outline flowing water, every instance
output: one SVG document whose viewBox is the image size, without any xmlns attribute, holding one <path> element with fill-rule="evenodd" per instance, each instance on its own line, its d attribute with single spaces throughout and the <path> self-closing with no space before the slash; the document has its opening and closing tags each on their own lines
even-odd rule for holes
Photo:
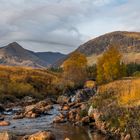
<svg viewBox="0 0 140 140">
<path fill-rule="evenodd" d="M 66 123 L 60 124 L 52 124 L 52 121 L 55 116 L 59 113 L 57 105 L 54 105 L 54 109 L 52 109 L 49 113 L 53 115 L 48 115 L 33 119 L 27 119 L 27 118 L 16 120 L 12 119 L 13 117 L 13 115 L 7 114 L 5 120 L 9 120 L 11 123 L 11 125 L 9 126 L 4 127 L 0 127 L 0 131 L 9 131 L 15 133 L 19 135 L 31 134 L 41 130 L 51 130 L 55 135 L 57 140 L 63 140 L 67 137 L 71 139 L 69 140 L 105 140 L 105 137 L 100 134 L 99 134 L 96 132 L 92 133 L 91 134 L 89 129 L 84 127 L 80 127 L 74 126 L 70 124 Z"/>
</svg>

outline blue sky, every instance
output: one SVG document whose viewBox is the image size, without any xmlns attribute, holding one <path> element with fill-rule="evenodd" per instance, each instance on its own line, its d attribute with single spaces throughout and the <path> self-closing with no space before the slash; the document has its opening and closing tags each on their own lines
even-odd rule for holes
<svg viewBox="0 0 140 140">
<path fill-rule="evenodd" d="M 24 47 L 31 50 L 36 51 L 52 51 L 57 52 L 68 53 L 72 51 L 80 45 L 88 40 L 109 32 L 121 30 L 124 31 L 140 31 L 140 0 L 0 0 L 0 20 L 1 18 L 0 27 L 0 47 L 14 41 L 18 42 Z"/>
</svg>

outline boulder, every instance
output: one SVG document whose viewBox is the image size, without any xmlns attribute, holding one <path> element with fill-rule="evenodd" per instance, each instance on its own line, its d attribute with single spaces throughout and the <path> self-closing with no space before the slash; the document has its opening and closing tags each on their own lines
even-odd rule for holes
<svg viewBox="0 0 140 140">
<path fill-rule="evenodd" d="M 10 122 L 8 121 L 0 121 L 0 126 L 9 126 L 10 124 Z"/>
<path fill-rule="evenodd" d="M 55 135 L 54 137 L 54 133 L 53 135 L 51 131 L 41 131 L 39 132 L 38 132 L 29 136 L 27 140 L 56 140 Z"/>
</svg>

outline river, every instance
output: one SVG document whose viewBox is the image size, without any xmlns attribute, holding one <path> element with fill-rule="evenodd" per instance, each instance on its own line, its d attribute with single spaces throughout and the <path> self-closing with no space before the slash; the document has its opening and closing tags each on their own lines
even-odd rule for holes
<svg viewBox="0 0 140 140">
<path fill-rule="evenodd" d="M 105 137 L 100 134 L 96 133 L 98 132 L 93 132 L 91 133 L 89 129 L 86 127 L 84 127 L 74 126 L 68 123 L 57 124 L 53 124 L 52 121 L 55 116 L 59 113 L 58 106 L 59 105 L 54 105 L 54 109 L 52 109 L 49 113 L 53 115 L 48 115 L 40 117 L 33 119 L 29 119 L 25 118 L 16 120 L 12 119 L 13 118 L 13 114 L 6 115 L 5 120 L 6 120 L 10 121 L 11 125 L 4 127 L 0 127 L 0 131 L 7 131 L 15 133 L 18 135 L 22 135 L 31 134 L 41 130 L 50 130 L 55 134 L 56 138 L 56 140 L 63 140 L 67 137 L 71 139 L 69 140 L 105 140 Z"/>
</svg>

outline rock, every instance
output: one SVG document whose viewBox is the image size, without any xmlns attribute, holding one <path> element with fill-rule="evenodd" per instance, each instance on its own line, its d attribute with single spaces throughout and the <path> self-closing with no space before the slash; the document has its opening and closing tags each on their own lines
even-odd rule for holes
<svg viewBox="0 0 140 140">
<path fill-rule="evenodd" d="M 124 139 L 125 140 L 130 140 L 131 138 L 130 134 L 127 134 Z"/>
<path fill-rule="evenodd" d="M 69 121 L 70 121 L 74 122 L 76 117 L 77 111 L 76 109 L 74 110 L 69 111 L 68 116 Z"/>
<path fill-rule="evenodd" d="M 6 132 L 1 132 L 0 135 L 0 140 L 17 140 L 17 137 L 14 135 L 10 133 Z"/>
<path fill-rule="evenodd" d="M 0 121 L 0 126 L 9 126 L 10 124 L 10 122 L 8 121 Z"/>
<path fill-rule="evenodd" d="M 71 140 L 69 138 L 65 138 L 65 140 Z"/>
<path fill-rule="evenodd" d="M 28 105 L 30 106 L 26 106 L 25 109 L 25 114 L 26 114 L 31 111 L 37 106 L 35 105 Z"/>
<path fill-rule="evenodd" d="M 29 136 L 27 140 L 56 140 L 55 136 L 53 135 L 51 131 L 42 131 L 38 132 Z"/>
<path fill-rule="evenodd" d="M 95 121 L 95 126 L 96 124 L 97 129 L 101 130 L 101 132 L 106 133 L 105 127 L 106 129 L 105 123 L 99 118 L 101 118 L 101 114 L 97 109 L 93 109 L 93 117 Z"/>
<path fill-rule="evenodd" d="M 62 108 L 63 111 L 67 111 L 71 108 L 67 105 L 64 105 Z"/>
<path fill-rule="evenodd" d="M 23 119 L 24 117 L 24 115 L 22 114 L 18 115 L 16 115 L 12 118 L 15 119 Z"/>
<path fill-rule="evenodd" d="M 81 89 L 76 91 L 76 93 L 74 97 L 74 99 L 75 97 L 74 102 L 83 102 L 89 100 L 91 96 L 92 97 L 95 93 L 96 92 L 92 89 L 84 88 L 86 89 Z"/>
<path fill-rule="evenodd" d="M 44 100 L 39 102 L 36 104 L 37 109 L 38 108 L 44 107 L 48 105 L 47 100 Z"/>
<path fill-rule="evenodd" d="M 88 116 L 92 118 L 93 116 L 93 114 L 94 110 L 92 105 L 91 105 L 88 111 Z"/>
<path fill-rule="evenodd" d="M 35 101 L 35 99 L 34 98 L 29 96 L 25 96 L 23 99 L 23 102 L 29 104 L 36 102 Z"/>
<path fill-rule="evenodd" d="M 85 125 L 89 123 L 90 121 L 89 116 L 85 116 L 87 117 L 83 117 L 81 121 L 83 125 Z"/>
<path fill-rule="evenodd" d="M 66 96 L 62 95 L 58 97 L 57 102 L 57 103 L 61 104 L 68 103 L 70 98 Z"/>
<path fill-rule="evenodd" d="M 56 116 L 53 121 L 53 123 L 64 123 L 65 122 L 64 118 L 60 116 Z"/>
<path fill-rule="evenodd" d="M 53 109 L 53 105 L 48 105 L 44 108 L 46 111 L 50 111 L 48 110 Z"/>
</svg>

